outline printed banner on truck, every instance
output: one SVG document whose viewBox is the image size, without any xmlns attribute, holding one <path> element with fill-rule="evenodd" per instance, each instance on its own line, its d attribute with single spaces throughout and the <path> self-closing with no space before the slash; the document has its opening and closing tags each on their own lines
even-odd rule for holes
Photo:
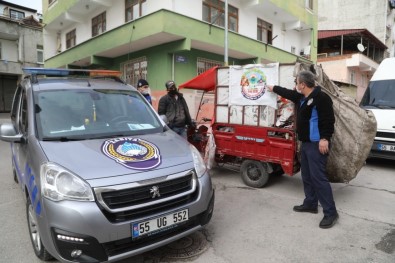
<svg viewBox="0 0 395 263">
<path fill-rule="evenodd" d="M 266 105 L 277 109 L 277 96 L 275 93 L 267 91 L 266 85 L 278 85 L 279 71 L 279 63 L 273 63 L 265 65 L 255 64 L 256 65 L 236 66 L 229 66 L 229 105 Z"/>
</svg>

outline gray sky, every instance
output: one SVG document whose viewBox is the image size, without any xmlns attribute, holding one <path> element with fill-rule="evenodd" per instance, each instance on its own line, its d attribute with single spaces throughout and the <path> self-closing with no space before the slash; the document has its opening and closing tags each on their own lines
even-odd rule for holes
<svg viewBox="0 0 395 263">
<path fill-rule="evenodd" d="M 42 13 L 42 0 L 4 0 L 7 2 L 12 3 L 23 6 L 30 8 L 35 9 L 40 13 Z"/>
</svg>

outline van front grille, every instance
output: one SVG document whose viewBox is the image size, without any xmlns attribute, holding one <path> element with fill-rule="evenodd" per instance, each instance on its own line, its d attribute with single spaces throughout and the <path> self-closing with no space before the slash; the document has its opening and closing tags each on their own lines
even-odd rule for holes
<svg viewBox="0 0 395 263">
<path fill-rule="evenodd" d="M 126 189 L 122 190 L 107 192 L 102 192 L 102 198 L 104 202 L 110 209 L 114 209 L 133 206 L 148 203 L 153 201 L 151 190 L 154 186 L 158 187 L 160 191 L 160 196 L 155 198 L 155 200 L 158 200 L 173 196 L 187 191 L 192 188 L 192 174 L 188 174 L 187 176 L 171 180 L 149 185 L 145 185 L 140 187 Z"/>
<path fill-rule="evenodd" d="M 164 212 L 184 206 L 196 200 L 198 193 L 198 187 L 195 186 L 195 191 L 193 191 L 194 184 L 194 175 L 192 172 L 181 177 L 164 181 L 125 189 L 100 192 L 102 202 L 97 202 L 102 211 L 109 221 L 114 222 L 123 222 L 145 217 Z M 152 190 L 154 187 L 159 189 L 160 196 L 153 196 Z"/>
<path fill-rule="evenodd" d="M 395 139 L 395 131 L 394 133 L 386 132 L 377 132 L 376 135 L 376 137 L 386 138 L 390 138 Z"/>
</svg>

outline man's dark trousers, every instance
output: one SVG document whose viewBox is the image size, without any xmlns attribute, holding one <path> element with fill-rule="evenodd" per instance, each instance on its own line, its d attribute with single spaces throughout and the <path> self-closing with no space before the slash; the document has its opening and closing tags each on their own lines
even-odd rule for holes
<svg viewBox="0 0 395 263">
<path fill-rule="evenodd" d="M 319 142 L 302 142 L 301 151 L 301 172 L 304 186 L 305 198 L 303 205 L 310 208 L 314 208 L 318 206 L 318 200 L 323 208 L 323 212 L 325 216 L 332 216 L 336 214 L 336 209 L 333 197 L 332 189 L 326 175 L 326 167 L 328 154 L 323 155 L 319 151 Z"/>
</svg>

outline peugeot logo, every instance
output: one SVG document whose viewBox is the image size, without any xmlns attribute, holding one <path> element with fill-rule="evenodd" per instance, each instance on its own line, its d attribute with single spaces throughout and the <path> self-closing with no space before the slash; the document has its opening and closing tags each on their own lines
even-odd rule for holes
<svg viewBox="0 0 395 263">
<path fill-rule="evenodd" d="M 150 193 L 152 197 L 153 198 L 160 197 L 159 187 L 158 186 L 154 186 L 150 189 Z"/>
</svg>

